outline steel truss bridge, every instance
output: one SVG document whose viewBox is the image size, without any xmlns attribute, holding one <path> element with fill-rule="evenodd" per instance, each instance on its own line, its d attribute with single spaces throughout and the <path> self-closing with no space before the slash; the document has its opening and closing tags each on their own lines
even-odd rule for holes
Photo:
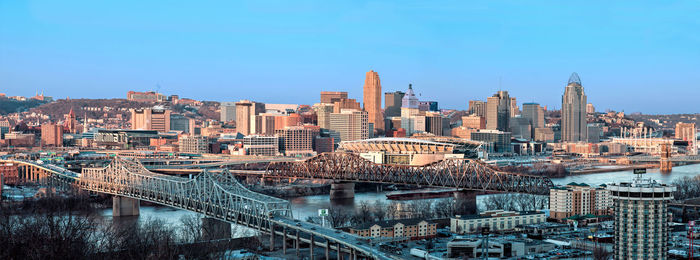
<svg viewBox="0 0 700 260">
<path fill-rule="evenodd" d="M 494 192 L 509 192 L 547 195 L 553 184 L 549 178 L 543 177 L 501 172 L 479 161 L 467 159 L 447 159 L 422 166 L 388 165 L 376 164 L 355 154 L 347 153 L 325 153 L 304 161 L 288 162 L 271 162 L 266 171 L 251 171 L 231 170 L 236 173 L 262 174 L 262 177 L 285 178 L 320 179 L 354 182 L 365 182 L 453 188 Z"/>
<path fill-rule="evenodd" d="M 331 250 L 336 250 L 339 259 L 343 253 L 349 253 L 351 260 L 360 256 L 376 259 L 392 259 L 392 257 L 373 247 L 371 241 L 345 232 L 309 223 L 296 221 L 292 218 L 291 207 L 288 201 L 250 191 L 237 181 L 229 171 L 212 172 L 205 170 L 192 179 L 164 175 L 150 172 L 137 161 L 116 157 L 106 168 L 97 168 L 83 169 L 82 173 L 76 173 L 54 165 L 40 164 L 30 161 L 5 159 L 0 162 L 18 164 L 20 177 L 42 183 L 54 183 L 74 186 L 89 191 L 151 202 L 203 214 L 208 217 L 257 229 L 258 231 L 270 234 L 270 248 L 274 248 L 275 236 L 282 236 L 283 253 L 287 250 L 287 240 L 293 241 L 298 254 L 301 241 L 308 244 L 312 256 L 314 247 L 324 247 L 327 259 Z"/>
<path fill-rule="evenodd" d="M 673 156 L 669 158 L 669 161 L 674 162 L 687 162 L 689 163 L 700 162 L 700 155 L 685 155 L 683 156 Z M 631 161 L 638 162 L 659 162 L 661 158 L 659 157 L 661 156 L 642 155 L 638 155 L 636 156 L 631 156 L 627 158 Z"/>
</svg>

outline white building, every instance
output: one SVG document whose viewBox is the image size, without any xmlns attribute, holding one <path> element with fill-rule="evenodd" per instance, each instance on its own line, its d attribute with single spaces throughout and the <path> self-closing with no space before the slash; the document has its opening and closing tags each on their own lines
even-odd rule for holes
<svg viewBox="0 0 700 260">
<path fill-rule="evenodd" d="M 452 233 L 461 234 L 479 232 L 482 227 L 489 227 L 491 231 L 512 230 L 517 227 L 515 226 L 542 223 L 546 221 L 546 216 L 544 212 L 538 211 L 529 211 L 517 212 L 498 210 L 493 210 L 491 211 L 486 211 L 478 215 L 474 215 L 462 216 L 458 215 L 451 218 L 450 229 Z"/>
</svg>

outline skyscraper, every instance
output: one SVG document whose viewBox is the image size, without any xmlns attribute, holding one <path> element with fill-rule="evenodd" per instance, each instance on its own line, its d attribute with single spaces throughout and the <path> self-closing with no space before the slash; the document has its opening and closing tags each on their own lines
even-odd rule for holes
<svg viewBox="0 0 700 260">
<path fill-rule="evenodd" d="M 221 102 L 220 105 L 220 121 L 223 122 L 227 122 L 236 120 L 236 113 L 235 102 Z"/>
<path fill-rule="evenodd" d="M 255 129 L 251 128 L 251 121 L 255 120 L 255 116 L 261 113 L 265 113 L 264 103 L 259 103 L 248 100 L 242 100 L 236 103 L 236 128 L 238 132 L 244 135 L 248 135 L 253 134 Z"/>
<path fill-rule="evenodd" d="M 344 109 L 339 113 L 331 113 L 330 118 L 330 135 L 334 138 L 336 143 L 343 141 L 347 141 L 360 140 L 369 138 L 368 112 L 352 109 Z"/>
<path fill-rule="evenodd" d="M 484 101 L 478 100 L 470 100 L 469 103 L 468 113 L 471 115 L 474 115 L 482 117 L 486 117 L 486 104 Z"/>
<path fill-rule="evenodd" d="M 544 127 L 544 111 L 542 107 L 537 103 L 524 103 L 522 111 L 522 117 L 529 120 L 532 127 L 532 134 L 533 138 L 536 134 L 534 133 L 535 129 Z"/>
<path fill-rule="evenodd" d="M 384 113 L 386 118 L 400 116 L 401 112 L 400 113 L 401 107 L 401 103 L 405 93 L 400 91 L 396 91 L 394 92 L 386 92 L 385 95 L 385 104 L 384 109 L 385 109 Z"/>
<path fill-rule="evenodd" d="M 517 102 L 515 97 L 511 97 L 510 106 L 510 117 L 514 117 L 518 115 L 520 115 L 519 106 L 518 108 Z"/>
<path fill-rule="evenodd" d="M 574 72 L 570 77 L 563 96 L 562 97 L 561 124 L 561 136 L 562 142 L 573 142 L 586 141 L 588 136 L 587 131 L 586 111 L 587 99 L 578 74 Z"/>
<path fill-rule="evenodd" d="M 509 131 L 509 120 L 511 115 L 510 111 L 511 107 L 511 99 L 509 96 L 507 91 L 498 91 L 497 93 L 487 99 L 486 112 L 486 129 L 505 131 L 505 132 Z"/>
<path fill-rule="evenodd" d="M 320 94 L 320 99 L 321 103 L 329 103 L 331 104 L 340 100 L 341 99 L 346 99 L 348 98 L 348 94 L 347 92 L 327 91 L 322 91 Z"/>
<path fill-rule="evenodd" d="M 59 147 L 63 145 L 63 136 L 62 127 L 53 123 L 46 123 L 41 125 L 41 143 L 42 145 Z"/>
<path fill-rule="evenodd" d="M 149 130 L 155 130 L 161 132 L 166 132 L 170 131 L 171 121 L 170 123 L 171 110 L 161 107 L 157 106 L 152 108 L 136 109 L 131 109 L 131 123 L 132 129 Z"/>
<path fill-rule="evenodd" d="M 668 208 L 669 201 L 673 200 L 673 194 L 676 187 L 658 183 L 649 179 L 644 179 L 639 176 L 631 183 L 612 184 L 607 186 L 613 200 L 614 214 L 614 259 L 668 259 L 668 254 L 670 212 Z"/>
<path fill-rule="evenodd" d="M 404 96 L 402 100 L 401 113 L 401 126 L 406 132 L 406 136 L 412 135 L 415 131 L 415 117 L 419 115 L 418 99 L 416 97 L 413 91 L 411 83 L 409 87 Z"/>
<path fill-rule="evenodd" d="M 368 122 L 374 124 L 374 129 L 382 133 L 384 129 L 384 120 L 382 114 L 382 99 L 381 83 L 377 72 L 371 70 L 366 73 L 366 77 L 363 89 L 363 95 L 364 109 L 368 114 Z"/>
</svg>

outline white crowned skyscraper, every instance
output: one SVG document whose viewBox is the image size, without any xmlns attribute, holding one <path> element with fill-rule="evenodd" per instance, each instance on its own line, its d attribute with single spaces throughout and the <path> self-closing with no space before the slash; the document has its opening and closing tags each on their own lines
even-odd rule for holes
<svg viewBox="0 0 700 260">
<path fill-rule="evenodd" d="M 578 74 L 574 72 L 570 77 L 563 96 L 562 97 L 561 122 L 561 137 L 563 142 L 570 142 L 587 141 L 587 127 L 586 114 L 587 99 Z"/>
</svg>

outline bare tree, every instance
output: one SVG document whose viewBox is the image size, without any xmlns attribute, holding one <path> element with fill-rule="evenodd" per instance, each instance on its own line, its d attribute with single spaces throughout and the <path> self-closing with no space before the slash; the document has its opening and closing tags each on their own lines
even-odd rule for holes
<svg viewBox="0 0 700 260">
<path fill-rule="evenodd" d="M 386 204 L 378 200 L 377 200 L 374 205 L 373 212 L 374 217 L 376 221 L 382 221 L 386 219 L 386 215 L 387 211 Z"/>
<path fill-rule="evenodd" d="M 340 207 L 333 207 L 330 209 L 329 216 L 329 220 L 333 228 L 341 227 L 347 225 L 350 220 L 351 220 L 352 216 L 350 211 L 344 208 Z"/>
</svg>

